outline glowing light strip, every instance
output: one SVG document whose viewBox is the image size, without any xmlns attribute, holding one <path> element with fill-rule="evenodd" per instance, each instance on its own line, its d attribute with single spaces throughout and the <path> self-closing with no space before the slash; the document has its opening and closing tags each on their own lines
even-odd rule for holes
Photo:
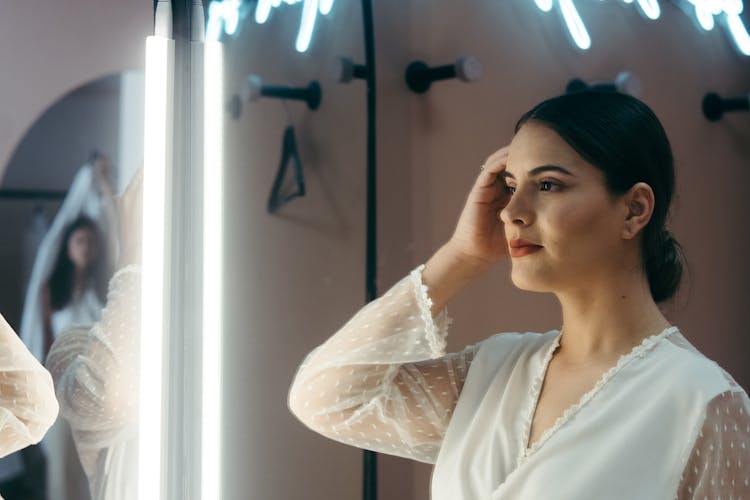
<svg viewBox="0 0 750 500">
<path fill-rule="evenodd" d="M 223 325 L 222 317 L 223 261 L 223 212 L 222 208 L 223 194 L 223 58 L 222 45 L 215 41 L 205 41 L 204 64 L 204 120 L 203 129 L 204 139 L 203 180 L 203 264 L 202 361 L 202 470 L 201 483 L 203 500 L 221 499 L 220 489 L 221 453 L 221 418 L 222 398 L 221 368 Z"/>
<path fill-rule="evenodd" d="M 591 40 L 587 30 L 572 0 L 558 0 L 558 4 L 561 10 L 562 15 L 571 36 L 578 47 L 585 50 L 591 47 Z"/>
<path fill-rule="evenodd" d="M 734 41 L 736 48 L 744 55 L 750 56 L 750 36 L 748 33 L 746 28 L 738 15 L 727 15 L 726 20 Z"/>
<path fill-rule="evenodd" d="M 241 0 L 223 0 L 211 2 L 208 9 L 208 19 L 205 36 L 206 40 L 218 41 L 221 35 L 222 30 L 227 34 L 231 36 L 235 33 L 239 24 L 239 12 L 241 5 Z"/>
<path fill-rule="evenodd" d="M 730 36 L 737 49 L 744 55 L 750 55 L 750 36 L 740 16 L 743 9 L 743 0 L 681 0 L 693 6 L 694 15 L 698 23 L 704 30 L 709 31 L 713 29 L 717 18 L 722 21 L 721 25 Z M 586 51 L 591 45 L 591 40 L 585 25 L 575 5 L 573 0 L 534 0 L 535 6 L 544 12 L 550 12 L 554 7 L 558 9 L 563 19 L 569 34 L 576 45 Z M 661 16 L 661 8 L 658 0 L 636 0 L 635 4 L 643 15 L 649 19 L 655 20 Z M 634 4 L 634 0 L 620 0 L 626 4 Z"/>
<path fill-rule="evenodd" d="M 174 52 L 174 40 L 156 36 L 148 36 L 146 42 L 144 151 L 143 182 L 143 217 L 141 327 L 143 332 L 140 344 L 140 411 L 139 446 L 139 499 L 144 500 L 157 500 L 161 498 L 162 391 L 162 349 L 163 343 L 165 275 L 164 271 L 166 204 L 166 173 L 171 161 L 171 107 Z"/>
<path fill-rule="evenodd" d="M 298 52 L 303 53 L 307 51 L 311 42 L 318 14 L 328 15 L 333 8 L 334 0 L 258 0 L 255 9 L 255 21 L 259 24 L 265 24 L 270 17 L 272 10 L 283 5 L 291 5 L 303 3 L 301 21 L 296 40 L 295 47 Z M 206 34 L 206 40 L 218 40 L 221 34 L 221 30 L 230 35 L 235 33 L 239 23 L 241 0 L 219 0 L 211 3 L 209 7 L 209 17 Z"/>
</svg>

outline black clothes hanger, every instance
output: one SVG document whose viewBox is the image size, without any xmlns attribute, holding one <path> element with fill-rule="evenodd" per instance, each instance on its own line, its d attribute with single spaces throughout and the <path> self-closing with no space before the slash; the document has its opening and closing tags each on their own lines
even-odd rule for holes
<svg viewBox="0 0 750 500">
<path fill-rule="evenodd" d="M 279 167 L 267 205 L 267 212 L 274 213 L 284 205 L 296 197 L 305 195 L 304 177 L 302 169 L 300 157 L 297 149 L 293 125 L 286 126 L 283 136 L 281 161 Z M 296 177 L 296 184 L 297 188 L 296 192 L 286 195 L 281 194 L 282 183 L 287 169 L 290 162 L 292 162 Z"/>
</svg>

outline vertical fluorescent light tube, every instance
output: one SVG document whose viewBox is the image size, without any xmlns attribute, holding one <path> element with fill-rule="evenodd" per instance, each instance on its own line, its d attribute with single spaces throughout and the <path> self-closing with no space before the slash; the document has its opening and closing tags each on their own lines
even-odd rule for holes
<svg viewBox="0 0 750 500">
<path fill-rule="evenodd" d="M 220 498 L 221 444 L 221 418 L 222 400 L 221 365 L 223 326 L 222 313 L 223 293 L 223 143 L 223 60 L 222 43 L 208 39 L 205 43 L 204 103 L 203 214 L 203 283 L 202 368 L 203 372 L 202 403 L 202 500 L 212 500 Z"/>
<path fill-rule="evenodd" d="M 171 161 L 174 42 L 171 38 L 171 5 L 169 1 L 159 0 L 156 10 L 154 35 L 146 39 L 143 208 L 143 241 L 141 325 L 140 364 L 139 489 L 139 500 L 158 500 L 162 498 L 161 478 L 163 399 L 161 390 L 163 385 L 162 356 L 164 336 L 165 279 L 166 211 L 166 180 Z"/>
</svg>

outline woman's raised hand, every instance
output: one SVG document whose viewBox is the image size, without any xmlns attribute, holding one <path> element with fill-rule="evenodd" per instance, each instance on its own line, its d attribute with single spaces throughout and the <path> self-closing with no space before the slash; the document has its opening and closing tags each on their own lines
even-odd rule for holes
<svg viewBox="0 0 750 500">
<path fill-rule="evenodd" d="M 504 225 L 499 218 L 498 212 L 507 205 L 510 198 L 503 178 L 498 175 L 506 168 L 509 146 L 504 146 L 488 157 L 470 192 L 453 234 L 448 245 L 458 257 L 489 267 L 508 254 L 508 246 L 505 235 Z"/>
</svg>

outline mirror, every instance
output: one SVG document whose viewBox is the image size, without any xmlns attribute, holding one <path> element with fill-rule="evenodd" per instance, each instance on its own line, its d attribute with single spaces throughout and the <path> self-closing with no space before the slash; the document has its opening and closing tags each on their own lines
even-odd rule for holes
<svg viewBox="0 0 750 500">
<path fill-rule="evenodd" d="M 10 157 L 0 189 L 0 219 L 7 232 L 1 266 L 11 286 L 4 287 L 0 307 L 10 324 L 16 327 L 27 347 L 41 361 L 47 361 L 53 342 L 74 326 L 90 327 L 101 320 L 101 311 L 107 303 L 108 285 L 115 271 L 115 257 L 125 242 L 120 241 L 116 193 L 121 193 L 143 160 L 143 72 L 124 72 L 92 80 L 69 92 L 54 103 L 35 121 Z M 63 381 L 55 379 L 62 412 L 40 444 L 0 459 L 0 474 L 6 474 L 0 482 L 0 493 L 6 498 L 90 499 L 88 475 L 94 476 L 99 454 L 84 446 L 93 424 L 90 407 L 82 408 L 82 401 L 63 401 L 63 398 L 81 398 L 62 389 Z M 90 350 L 66 354 L 64 377 L 72 377 L 73 363 L 94 362 Z M 90 376 L 108 368 L 90 366 Z M 102 434 L 106 427 L 103 414 L 97 431 Z M 136 419 L 137 415 L 121 415 L 123 421 Z M 122 361 L 101 358 L 103 364 Z"/>
<path fill-rule="evenodd" d="M 75 259 L 96 264 L 83 287 L 55 286 L 55 307 L 50 309 L 51 334 L 45 338 L 41 298 L 37 294 L 37 330 L 29 350 L 42 359 L 56 333 L 64 332 L 71 322 L 88 326 L 107 301 L 107 285 L 114 270 L 118 231 L 116 216 L 95 217 L 108 211 L 112 201 L 103 203 L 102 186 L 109 185 L 110 197 L 119 197 L 143 160 L 143 77 L 145 37 L 153 30 L 153 6 L 148 2 L 68 0 L 54 3 L 2 2 L 0 9 L 0 65 L 14 70 L 3 73 L 3 94 L 0 98 L 0 217 L 6 234 L 1 243 L 0 266 L 5 283 L 0 289 L 0 312 L 20 336 L 27 289 L 38 249 L 50 229 L 56 231 L 57 242 L 47 242 L 47 271 L 39 274 L 36 286 L 40 292 L 49 285 L 50 272 L 61 256 L 59 240 L 69 239 Z M 115 482 L 121 482 L 124 476 L 136 477 L 134 465 L 115 456 L 118 451 L 124 456 L 128 452 L 113 446 L 106 452 L 87 453 L 83 467 L 63 411 L 40 445 L 31 446 L 0 460 L 0 494 L 7 500 L 85 500 L 92 497 L 83 469 L 95 470 L 104 461 L 122 464 Z M 86 429 L 90 443 L 94 434 L 108 428 L 104 419 L 91 418 Z M 65 224 L 54 225 L 66 201 L 70 202 Z M 70 229 L 79 212 L 91 215 L 90 220 L 77 220 L 78 228 Z M 95 482 L 93 498 L 102 498 L 102 485 Z M 121 436 L 110 439 L 126 441 L 124 430 Z M 96 152 L 103 158 L 92 164 Z"/>
</svg>

